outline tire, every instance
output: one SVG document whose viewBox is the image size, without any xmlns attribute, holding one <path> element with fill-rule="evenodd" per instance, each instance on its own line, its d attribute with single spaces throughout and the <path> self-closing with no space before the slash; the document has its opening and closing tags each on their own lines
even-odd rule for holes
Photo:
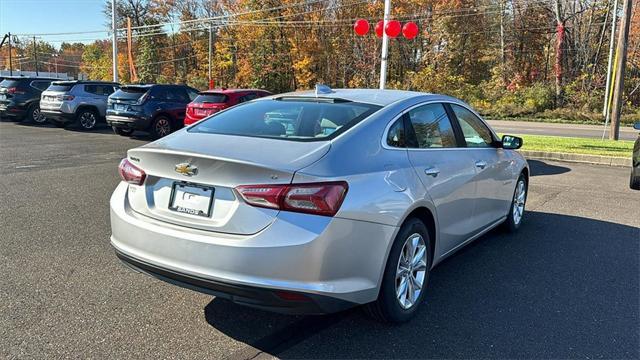
<svg viewBox="0 0 640 360">
<path fill-rule="evenodd" d="M 35 103 L 33 103 L 28 107 L 27 112 L 27 114 L 23 120 L 23 122 L 33 124 L 42 125 L 46 123 L 47 121 L 46 117 L 40 112 L 39 104 Z"/>
<path fill-rule="evenodd" d="M 155 118 L 152 123 L 150 131 L 152 139 L 158 139 L 167 135 L 174 131 L 174 127 L 172 122 L 170 118 L 161 115 Z"/>
<path fill-rule="evenodd" d="M 115 134 L 122 136 L 128 136 L 132 135 L 134 130 L 131 129 L 121 128 L 113 126 L 112 128 Z"/>
<path fill-rule="evenodd" d="M 630 178 L 630 188 L 634 190 L 640 190 L 640 176 L 637 176 L 635 175 L 633 169 Z"/>
<path fill-rule="evenodd" d="M 432 260 L 431 240 L 427 228 L 423 222 L 416 218 L 409 218 L 401 227 L 393 243 L 384 272 L 378 299 L 364 307 L 365 312 L 376 320 L 386 323 L 401 323 L 412 319 L 425 296 Z M 415 244 L 417 239 L 417 256 L 413 257 L 418 260 L 408 264 L 406 264 L 404 272 L 401 267 L 402 263 L 409 252 L 413 247 L 409 244 Z M 411 299 L 402 289 L 403 280 L 405 284 L 421 284 L 417 294 L 413 292 Z M 408 281 L 409 276 L 416 281 Z M 405 273 L 404 278 L 401 273 Z M 405 289 L 410 289 L 407 285 Z"/>
<path fill-rule="evenodd" d="M 85 131 L 89 131 L 95 129 L 98 121 L 98 113 L 94 110 L 89 108 L 85 108 L 78 111 L 76 115 L 76 124 L 79 129 Z"/>
<path fill-rule="evenodd" d="M 515 187 L 511 205 L 505 222 L 503 227 L 509 232 L 516 232 L 520 227 L 524 218 L 526 201 L 528 193 L 528 183 L 524 174 L 520 174 Z"/>
</svg>

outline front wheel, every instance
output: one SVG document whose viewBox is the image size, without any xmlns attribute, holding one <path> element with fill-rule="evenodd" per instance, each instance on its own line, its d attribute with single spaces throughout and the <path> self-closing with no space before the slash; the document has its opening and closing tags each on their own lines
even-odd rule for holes
<svg viewBox="0 0 640 360">
<path fill-rule="evenodd" d="M 511 206 L 505 222 L 505 228 L 510 232 L 514 232 L 518 230 L 522 223 L 524 215 L 525 207 L 527 196 L 528 186 L 526 178 L 524 174 L 521 174 L 518 179 L 515 188 Z"/>
<path fill-rule="evenodd" d="M 365 306 L 365 311 L 374 318 L 382 322 L 393 323 L 399 323 L 408 321 L 413 317 L 425 295 L 432 261 L 431 247 L 429 233 L 423 222 L 415 218 L 410 218 L 402 226 L 392 246 L 384 273 L 379 295 L 376 301 Z"/>
</svg>

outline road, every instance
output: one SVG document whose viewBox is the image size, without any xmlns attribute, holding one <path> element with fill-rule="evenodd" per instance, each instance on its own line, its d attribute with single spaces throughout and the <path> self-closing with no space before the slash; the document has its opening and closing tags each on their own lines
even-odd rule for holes
<svg viewBox="0 0 640 360">
<path fill-rule="evenodd" d="M 220 299 L 179 288 L 129 270 L 118 262 L 109 244 L 109 220 L 108 199 L 119 180 L 115 167 L 128 148 L 145 144 L 145 138 L 126 139 L 104 131 L 85 133 L 54 128 L 38 128 L 0 121 L 0 226 L 0 356 L 10 358 L 268 358 L 273 355 L 282 358 L 627 358 L 639 358 L 640 248 L 640 193 L 628 190 L 628 169 L 578 164 L 531 162 L 532 174 L 528 209 L 522 229 L 514 236 L 495 230 L 474 242 L 433 270 L 425 305 L 413 322 L 400 326 L 384 326 L 369 319 L 356 309 L 325 317 L 290 317 L 241 307 Z"/>
<path fill-rule="evenodd" d="M 498 133 L 518 134 L 541 135 L 569 137 L 596 138 L 601 140 L 604 126 L 602 125 L 586 125 L 536 122 L 520 121 L 488 120 L 488 122 Z M 630 127 L 620 127 L 620 140 L 635 140 L 638 136 L 638 131 Z M 609 129 L 607 128 L 606 135 L 608 139 Z"/>
</svg>

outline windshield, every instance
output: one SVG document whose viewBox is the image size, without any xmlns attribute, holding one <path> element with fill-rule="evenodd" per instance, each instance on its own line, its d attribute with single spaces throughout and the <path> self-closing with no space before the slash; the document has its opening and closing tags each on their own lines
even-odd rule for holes
<svg viewBox="0 0 640 360">
<path fill-rule="evenodd" d="M 20 80 L 6 79 L 1 82 L 0 81 L 0 86 L 3 87 L 9 88 L 13 87 L 17 87 L 20 83 Z"/>
<path fill-rule="evenodd" d="M 227 95 L 219 93 L 202 93 L 197 96 L 193 101 L 195 103 L 225 103 L 227 100 Z"/>
<path fill-rule="evenodd" d="M 66 92 L 70 90 L 75 85 L 73 84 L 56 84 L 54 83 L 47 88 L 47 91 L 55 91 Z"/>
<path fill-rule="evenodd" d="M 331 102 L 320 102 L 309 100 L 264 100 L 247 103 L 216 114 L 198 123 L 187 131 L 193 132 L 223 134 L 256 137 L 265 137 L 305 141 L 326 140 L 336 136 L 378 110 L 379 106 L 369 104 L 350 102 L 335 103 Z"/>
<path fill-rule="evenodd" d="M 114 92 L 110 97 L 118 99 L 126 99 L 137 100 L 151 88 L 145 87 L 122 87 Z"/>
</svg>

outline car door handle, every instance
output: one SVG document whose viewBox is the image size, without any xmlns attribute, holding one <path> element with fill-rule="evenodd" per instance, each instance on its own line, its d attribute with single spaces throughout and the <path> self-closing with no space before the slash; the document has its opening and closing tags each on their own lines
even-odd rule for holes
<svg viewBox="0 0 640 360">
<path fill-rule="evenodd" d="M 487 162 L 485 161 L 477 161 L 476 160 L 475 165 L 478 168 L 483 169 L 487 166 Z"/>
<path fill-rule="evenodd" d="M 438 168 L 434 167 L 430 167 L 425 169 L 425 174 L 428 176 L 437 177 L 440 172 L 440 171 Z"/>
</svg>

